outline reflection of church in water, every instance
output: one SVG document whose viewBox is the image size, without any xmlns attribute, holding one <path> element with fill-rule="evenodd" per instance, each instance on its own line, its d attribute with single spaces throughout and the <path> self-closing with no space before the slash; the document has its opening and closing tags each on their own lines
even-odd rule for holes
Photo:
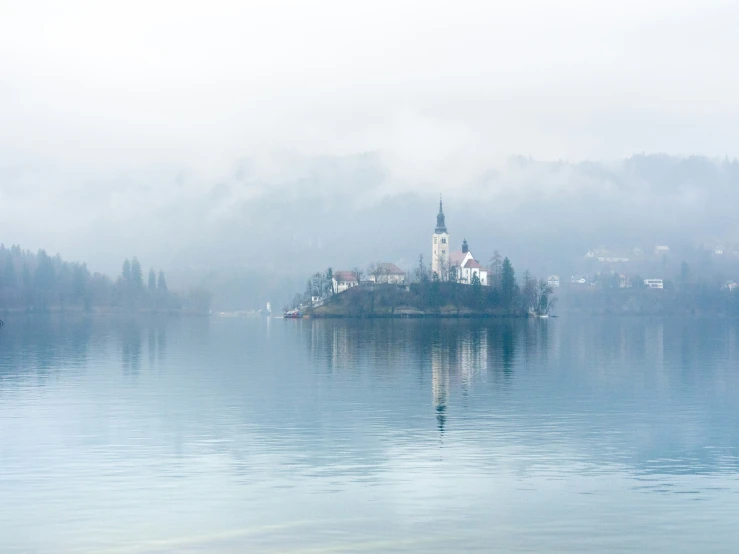
<svg viewBox="0 0 739 554">
<path fill-rule="evenodd" d="M 485 373 L 488 368 L 488 340 L 487 329 L 481 328 L 471 332 L 451 348 L 447 345 L 443 345 L 436 342 L 432 343 L 431 359 L 432 389 L 433 402 L 439 431 L 443 432 L 446 421 L 451 379 L 455 380 L 455 386 L 459 386 L 464 396 L 472 385 L 475 375 Z"/>
</svg>

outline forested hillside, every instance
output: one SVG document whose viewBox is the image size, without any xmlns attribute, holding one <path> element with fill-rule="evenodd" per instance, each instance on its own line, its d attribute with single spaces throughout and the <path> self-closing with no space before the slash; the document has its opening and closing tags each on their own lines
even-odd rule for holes
<svg viewBox="0 0 739 554">
<path fill-rule="evenodd" d="M 91 273 L 84 263 L 64 261 L 59 254 L 51 257 L 43 249 L 35 253 L 15 245 L 7 248 L 0 243 L 0 311 L 24 310 L 38 312 L 68 310 L 101 311 L 109 310 L 138 311 L 183 311 L 205 313 L 209 310 L 210 293 L 202 288 L 193 288 L 185 295 L 168 290 L 165 274 L 161 269 L 158 273 L 151 267 L 145 279 L 141 263 L 136 257 L 123 262 L 121 274 L 114 280 L 102 273 Z"/>
</svg>

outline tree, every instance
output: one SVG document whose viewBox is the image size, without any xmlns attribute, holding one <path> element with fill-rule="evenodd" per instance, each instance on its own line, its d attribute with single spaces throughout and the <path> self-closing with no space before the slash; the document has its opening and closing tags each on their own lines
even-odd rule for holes
<svg viewBox="0 0 739 554">
<path fill-rule="evenodd" d="M 312 296 L 316 296 L 321 297 L 323 296 L 323 277 L 320 272 L 316 272 L 311 278 L 312 292 L 313 292 Z"/>
<path fill-rule="evenodd" d="M 376 284 L 380 282 L 380 277 L 382 274 L 382 267 L 380 263 L 372 263 L 368 266 L 367 273 L 373 277 Z"/>
<path fill-rule="evenodd" d="M 123 264 L 121 276 L 125 284 L 130 284 L 132 280 L 131 267 L 131 262 L 126 258 Z"/>
<path fill-rule="evenodd" d="M 90 278 L 90 275 L 85 264 L 75 264 L 72 273 L 72 289 L 74 297 L 77 299 L 85 298 L 88 293 L 88 286 Z"/>
<path fill-rule="evenodd" d="M 157 286 L 156 279 L 156 274 L 153 268 L 151 268 L 148 277 L 148 289 L 149 293 L 154 294 L 156 291 Z"/>
<path fill-rule="evenodd" d="M 686 261 L 682 261 L 681 265 L 681 269 L 680 278 L 682 284 L 685 285 L 689 282 L 690 276 L 690 267 Z"/>
<path fill-rule="evenodd" d="M 130 265 L 131 279 L 133 286 L 137 289 L 143 289 L 143 279 L 142 268 L 140 263 L 137 258 L 134 256 Z"/>
<path fill-rule="evenodd" d="M 419 257 L 419 261 L 417 266 L 414 271 L 414 275 L 416 282 L 422 283 L 426 283 L 430 280 L 429 271 L 423 260 L 423 256 L 422 253 Z"/>
<path fill-rule="evenodd" d="M 510 310 L 513 304 L 516 284 L 515 281 L 515 273 L 510 260 L 506 257 L 503 261 L 501 269 L 501 297 L 503 305 Z"/>
<path fill-rule="evenodd" d="M 16 284 L 16 278 L 15 271 L 13 263 L 12 258 L 8 258 L 5 263 L 2 279 L 3 286 L 8 287 L 14 287 Z"/>
<path fill-rule="evenodd" d="M 358 267 L 354 267 L 351 272 L 357 282 L 357 285 L 360 285 L 364 276 L 364 271 L 362 270 Z"/>
<path fill-rule="evenodd" d="M 165 276 L 163 270 L 160 270 L 158 277 L 157 288 L 159 293 L 162 294 L 166 294 L 167 292 L 167 284 Z"/>
<path fill-rule="evenodd" d="M 438 280 L 444 282 L 449 281 L 449 263 L 445 259 L 445 258 L 440 255 L 437 261 L 438 273 Z"/>
<path fill-rule="evenodd" d="M 37 257 L 37 264 L 34 279 L 34 284 L 37 289 L 45 291 L 51 290 L 54 286 L 56 277 L 53 263 L 51 258 L 48 256 L 44 250 L 39 250 Z"/>
<path fill-rule="evenodd" d="M 536 310 L 538 314 L 545 314 L 549 313 L 550 309 L 553 305 L 553 302 L 550 302 L 549 297 L 553 292 L 553 288 L 543 279 L 540 279 L 538 283 L 537 294 L 537 303 Z"/>
<path fill-rule="evenodd" d="M 493 256 L 490 261 L 490 277 L 489 282 L 491 286 L 497 287 L 501 287 L 502 263 L 502 259 L 500 254 L 498 250 L 495 250 Z"/>
<path fill-rule="evenodd" d="M 532 278 L 531 274 L 528 269 L 524 271 L 523 280 L 523 288 L 521 294 L 521 298 L 524 309 L 528 311 L 535 310 L 537 306 L 537 285 L 536 280 Z"/>
<path fill-rule="evenodd" d="M 326 271 L 325 275 L 325 279 L 327 284 L 327 289 L 329 292 L 329 294 L 333 295 L 335 291 L 334 292 L 333 277 L 333 272 L 331 267 L 329 267 Z"/>
</svg>

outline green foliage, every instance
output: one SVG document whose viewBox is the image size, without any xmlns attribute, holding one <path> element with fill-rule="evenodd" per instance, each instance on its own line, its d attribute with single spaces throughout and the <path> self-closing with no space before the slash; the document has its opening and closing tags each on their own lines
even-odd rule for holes
<svg viewBox="0 0 739 554">
<path fill-rule="evenodd" d="M 510 311 L 515 304 L 516 294 L 515 272 L 509 259 L 506 257 L 503 261 L 501 268 L 500 287 L 501 300 L 502 300 L 504 307 Z"/>
</svg>

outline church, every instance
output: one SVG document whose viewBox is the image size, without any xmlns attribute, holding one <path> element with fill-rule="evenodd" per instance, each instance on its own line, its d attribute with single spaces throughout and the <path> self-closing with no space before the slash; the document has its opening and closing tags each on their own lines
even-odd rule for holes
<svg viewBox="0 0 739 554">
<path fill-rule="evenodd" d="M 436 226 L 432 238 L 432 260 L 431 265 L 432 275 L 443 281 L 454 281 L 464 284 L 471 284 L 476 274 L 482 286 L 488 285 L 488 272 L 474 257 L 470 251 L 466 239 L 462 241 L 462 251 L 450 251 L 449 234 L 445 222 L 445 216 L 443 212 L 443 205 L 440 198 L 439 211 Z"/>
</svg>

